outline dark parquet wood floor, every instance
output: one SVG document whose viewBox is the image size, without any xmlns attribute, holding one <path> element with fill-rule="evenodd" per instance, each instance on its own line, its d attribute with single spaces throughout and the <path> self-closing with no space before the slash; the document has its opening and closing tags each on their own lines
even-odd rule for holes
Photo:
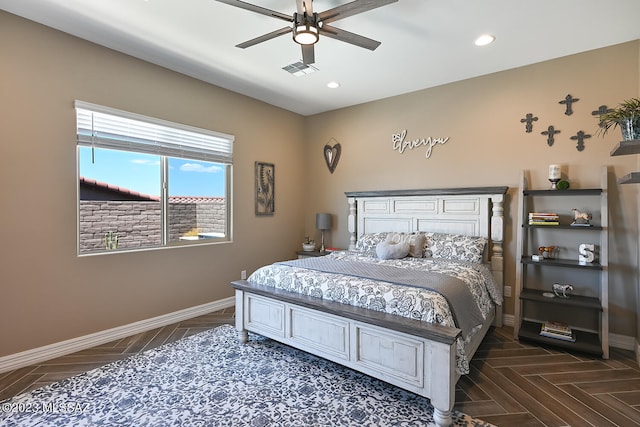
<svg viewBox="0 0 640 427">
<path fill-rule="evenodd" d="M 471 364 L 471 373 L 459 379 L 456 399 L 456 408 L 463 412 L 499 426 L 539 427 L 544 426 L 599 426 L 640 426 L 640 371 L 633 352 L 611 348 L 610 359 L 606 360 L 525 343 L 513 339 L 513 329 L 508 327 L 493 329 L 485 338 Z"/>
<path fill-rule="evenodd" d="M 471 373 L 459 380 L 456 396 L 456 409 L 499 426 L 539 427 L 546 426 L 598 426 L 640 426 L 640 371 L 632 352 L 613 349 L 609 361 L 518 342 L 512 338 L 513 330 L 508 327 L 491 329 L 472 362 Z M 21 393 L 129 356 L 136 353 L 224 324 L 234 324 L 234 313 L 232 308 L 167 326 L 35 365 L 0 374 L 0 401 Z"/>
</svg>

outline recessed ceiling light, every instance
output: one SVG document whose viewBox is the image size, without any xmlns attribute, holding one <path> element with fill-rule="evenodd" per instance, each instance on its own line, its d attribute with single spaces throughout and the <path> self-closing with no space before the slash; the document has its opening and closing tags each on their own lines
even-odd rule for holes
<svg viewBox="0 0 640 427">
<path fill-rule="evenodd" d="M 482 35 L 475 40 L 475 45 L 478 46 L 484 46 L 490 44 L 495 41 L 495 36 L 487 34 L 483 35 Z"/>
<path fill-rule="evenodd" d="M 340 87 L 340 84 L 338 82 L 332 81 L 327 84 L 327 87 L 333 89 Z"/>
</svg>

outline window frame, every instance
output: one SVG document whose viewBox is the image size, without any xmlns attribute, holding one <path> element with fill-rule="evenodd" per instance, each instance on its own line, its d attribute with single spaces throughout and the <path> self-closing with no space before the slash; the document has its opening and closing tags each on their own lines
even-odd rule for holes
<svg viewBox="0 0 640 427">
<path fill-rule="evenodd" d="M 176 123 L 76 100 L 76 164 L 77 236 L 77 256 L 90 256 L 117 253 L 133 252 L 226 243 L 233 242 L 232 209 L 233 144 L 235 136 Z M 80 153 L 81 147 L 115 149 L 130 153 L 144 153 L 160 156 L 160 174 L 158 178 L 160 186 L 160 220 L 161 228 L 160 245 L 98 250 L 81 250 L 81 187 L 80 180 L 81 174 Z M 169 207 L 170 203 L 169 188 L 170 179 L 169 158 L 196 161 L 201 161 L 218 164 L 224 167 L 224 210 L 225 220 L 223 237 L 210 237 L 194 240 L 182 240 L 170 241 Z M 92 129 L 88 130 L 86 112 L 97 113 L 108 118 L 122 119 L 154 128 L 174 130 L 178 136 L 177 140 L 161 136 L 156 140 L 140 138 L 140 132 L 132 137 L 112 132 L 106 135 L 93 128 L 95 122 L 92 115 L 91 123 Z M 199 134 L 204 135 L 203 141 L 191 137 Z M 212 141 L 212 149 L 208 152 L 207 141 Z M 186 132 L 186 139 L 180 139 L 182 132 Z"/>
</svg>

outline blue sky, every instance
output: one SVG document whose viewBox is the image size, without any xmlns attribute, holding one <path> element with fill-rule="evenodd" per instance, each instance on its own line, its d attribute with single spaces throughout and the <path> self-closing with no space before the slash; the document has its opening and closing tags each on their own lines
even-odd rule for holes
<svg viewBox="0 0 640 427">
<path fill-rule="evenodd" d="M 155 155 L 141 154 L 114 150 L 96 149 L 93 164 L 91 158 L 91 147 L 80 147 L 79 159 L 80 165 L 80 176 L 93 179 L 122 187 L 148 195 L 159 196 L 160 192 L 160 157 Z M 225 174 L 223 165 L 200 161 L 170 158 L 169 163 L 169 196 L 225 196 Z"/>
</svg>

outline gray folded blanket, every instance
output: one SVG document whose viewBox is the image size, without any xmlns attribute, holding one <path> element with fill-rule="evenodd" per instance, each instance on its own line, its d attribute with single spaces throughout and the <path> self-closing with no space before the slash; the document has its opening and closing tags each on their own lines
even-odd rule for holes
<svg viewBox="0 0 640 427">
<path fill-rule="evenodd" d="M 323 272 L 339 274 L 425 289 L 436 292 L 443 296 L 449 304 L 457 327 L 461 329 L 463 337 L 465 339 L 474 327 L 483 323 L 484 319 L 480 310 L 466 284 L 460 279 L 436 272 L 416 270 L 386 265 L 334 259 L 327 257 L 310 257 L 302 259 L 280 262 L 278 264 L 309 269 Z"/>
</svg>

